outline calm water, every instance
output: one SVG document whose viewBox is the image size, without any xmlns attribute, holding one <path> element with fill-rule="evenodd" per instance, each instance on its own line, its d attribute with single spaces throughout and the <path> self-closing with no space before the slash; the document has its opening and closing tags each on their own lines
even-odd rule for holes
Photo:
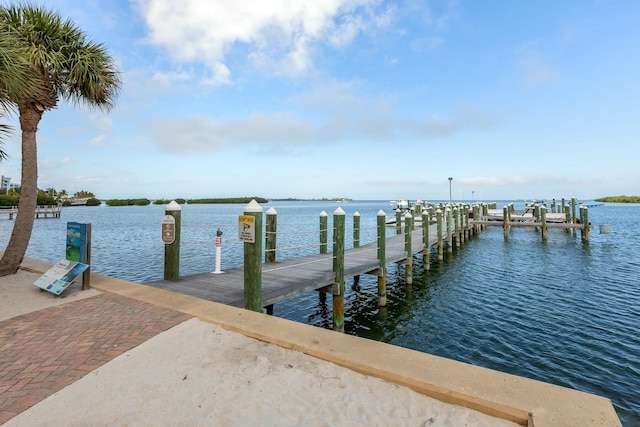
<svg viewBox="0 0 640 427">
<path fill-rule="evenodd" d="M 418 257 L 414 262 L 414 286 L 404 286 L 404 269 L 389 265 L 387 309 L 378 309 L 375 277 L 362 276 L 359 284 L 347 283 L 345 329 L 349 333 L 465 362 L 605 396 L 612 400 L 624 426 L 640 426 L 640 224 L 640 206 L 611 204 L 590 209 L 590 220 L 594 225 L 589 243 L 583 243 L 578 235 L 550 229 L 548 241 L 543 243 L 538 232 L 526 229 L 512 229 L 506 242 L 501 227 L 489 228 L 424 274 Z M 139 282 L 162 279 L 163 245 L 160 238 L 160 221 L 164 211 L 162 206 L 134 207 L 66 207 L 61 219 L 37 220 L 27 256 L 54 262 L 64 257 L 66 221 L 91 222 L 93 231 L 92 268 L 95 272 Z M 243 245 L 237 241 L 237 216 L 242 213 L 242 205 L 189 205 L 182 207 L 181 275 L 214 270 L 214 235 L 218 227 L 224 232 L 222 269 L 241 266 Z M 361 215 L 362 243 L 375 241 L 375 215 L 380 208 L 392 214 L 387 202 L 274 202 L 262 207 L 278 209 L 278 259 L 318 252 L 318 215 L 324 209 L 330 215 L 340 205 L 347 213 L 347 230 L 351 229 L 351 215 L 357 210 Z M 275 315 L 325 328 L 331 328 L 331 298 L 322 304 L 316 293 L 310 293 L 275 305 Z M 6 247 L 13 221 L 0 219 L 0 247 Z M 611 224 L 612 234 L 599 234 L 599 224 Z"/>
</svg>

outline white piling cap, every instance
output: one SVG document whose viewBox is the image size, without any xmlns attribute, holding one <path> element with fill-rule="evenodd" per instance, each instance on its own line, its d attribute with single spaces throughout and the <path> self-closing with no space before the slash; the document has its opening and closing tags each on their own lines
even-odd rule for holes
<svg viewBox="0 0 640 427">
<path fill-rule="evenodd" d="M 320 213 L 320 217 L 327 217 L 328 215 L 324 210 Z"/>
<path fill-rule="evenodd" d="M 263 209 L 255 199 L 252 199 L 250 203 L 245 206 L 244 211 L 246 213 L 259 213 L 263 212 Z"/>
<path fill-rule="evenodd" d="M 272 207 L 270 208 L 266 211 L 267 216 L 268 215 L 277 215 L 277 212 L 275 208 L 274 207 Z"/>
<path fill-rule="evenodd" d="M 335 215 L 345 215 L 345 211 L 340 207 L 339 207 L 332 213 Z"/>
<path fill-rule="evenodd" d="M 358 211 L 357 211 L 355 212 L 354 212 L 353 216 L 358 216 L 359 218 L 360 215 Z"/>
<path fill-rule="evenodd" d="M 408 212 L 403 216 L 407 219 L 408 219 L 412 218 L 412 214 Z"/>
<path fill-rule="evenodd" d="M 180 211 L 181 209 L 180 205 L 175 201 L 171 201 L 165 208 L 165 211 Z"/>
<path fill-rule="evenodd" d="M 377 216 L 385 216 L 386 218 L 386 214 L 385 213 L 382 209 L 378 211 Z"/>
</svg>

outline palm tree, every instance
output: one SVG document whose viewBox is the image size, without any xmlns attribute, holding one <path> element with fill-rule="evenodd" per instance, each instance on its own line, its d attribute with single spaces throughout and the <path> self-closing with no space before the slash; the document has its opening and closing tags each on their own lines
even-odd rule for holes
<svg viewBox="0 0 640 427">
<path fill-rule="evenodd" d="M 43 113 L 56 107 L 59 98 L 107 110 L 112 107 L 120 87 L 120 79 L 113 60 L 103 45 L 88 40 L 85 34 L 72 21 L 63 19 L 57 12 L 28 3 L 21 3 L 17 5 L 0 5 L 0 23 L 18 40 L 20 49 L 25 49 L 30 71 L 46 89 L 37 95 L 8 92 L 8 100 L 17 107 L 22 135 L 22 163 L 21 196 L 11 238 L 0 262 L 0 276 L 15 273 L 23 260 L 32 231 L 37 200 L 37 155 L 36 132 Z"/>
<path fill-rule="evenodd" d="M 13 111 L 15 106 L 10 101 L 10 94 L 15 94 L 21 96 L 29 96 L 34 94 L 43 87 L 30 71 L 29 63 L 26 54 L 26 50 L 20 47 L 16 39 L 3 20 L 0 24 L 0 118 L 4 117 Z M 10 126 L 0 123 L 0 144 L 4 143 L 4 138 L 9 134 L 12 129 Z M 4 151 L 0 150 L 0 160 L 4 160 L 8 157 Z"/>
</svg>

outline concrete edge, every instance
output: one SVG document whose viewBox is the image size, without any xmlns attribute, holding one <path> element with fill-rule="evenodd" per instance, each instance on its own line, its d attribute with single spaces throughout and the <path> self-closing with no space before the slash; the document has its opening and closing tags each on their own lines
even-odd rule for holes
<svg viewBox="0 0 640 427">
<path fill-rule="evenodd" d="M 186 313 L 205 321 L 252 338 L 304 353 L 335 364 L 406 387 L 444 402 L 458 405 L 500 418 L 531 427 L 547 427 L 561 425 L 600 426 L 622 427 L 611 401 L 607 398 L 504 373 L 380 342 L 327 330 L 156 288 L 92 273 L 91 278 L 92 287 L 100 291 L 114 293 Z M 46 262 L 25 258 L 21 269 L 43 274 L 52 264 Z"/>
</svg>

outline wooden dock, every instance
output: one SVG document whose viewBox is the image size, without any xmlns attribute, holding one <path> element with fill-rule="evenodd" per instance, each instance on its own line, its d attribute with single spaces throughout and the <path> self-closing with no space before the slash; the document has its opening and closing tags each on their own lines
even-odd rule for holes
<svg viewBox="0 0 640 427">
<path fill-rule="evenodd" d="M 335 285 L 336 276 L 333 270 L 333 253 L 306 256 L 269 263 L 262 264 L 262 306 L 266 307 L 278 302 L 309 291 L 320 290 L 333 294 L 337 291 L 331 288 Z M 182 277 L 175 281 L 162 280 L 146 283 L 147 285 L 208 300 L 238 307 L 245 307 L 244 288 L 244 268 L 233 268 L 221 274 L 203 273 Z M 379 261 L 377 255 L 377 241 L 360 247 L 345 250 L 344 263 L 345 278 L 366 274 L 378 275 Z M 408 258 L 405 249 L 405 235 L 393 235 L 386 239 L 386 264 L 401 263 Z M 422 227 L 412 231 L 412 256 L 424 250 Z M 431 225 L 429 229 L 429 246 L 437 244 L 437 225 Z"/>
<path fill-rule="evenodd" d="M 378 276 L 378 306 L 386 306 L 386 266 L 393 263 L 404 264 L 407 286 L 413 283 L 413 256 L 420 253 L 423 257 L 425 270 L 429 270 L 432 246 L 437 246 L 437 261 L 442 261 L 445 246 L 448 253 L 488 226 L 502 226 L 506 240 L 511 227 L 532 227 L 541 230 L 542 239 L 547 240 L 547 228 L 581 229 L 583 240 L 588 240 L 589 225 L 587 208 L 580 209 L 580 221 L 565 208 L 564 222 L 548 222 L 546 207 L 536 207 L 534 215 L 520 214 L 513 209 L 513 205 L 503 207 L 502 216 L 493 204 L 452 204 L 424 207 L 415 212 L 396 211 L 396 235 L 387 238 L 385 230 L 388 220 L 383 214 L 378 216 L 378 234 L 376 242 L 347 249 L 344 246 L 344 211 L 338 208 L 334 214 L 334 253 L 326 253 L 328 228 L 326 213 L 321 212 L 318 254 L 270 262 L 276 247 L 270 247 L 270 237 L 276 233 L 276 212 L 267 212 L 266 234 L 262 235 L 262 209 L 253 201 L 245 210 L 245 215 L 240 217 L 245 228 L 258 230 L 257 234 L 249 233 L 250 239 L 242 238 L 245 243 L 245 262 L 243 267 L 231 269 L 219 274 L 212 272 L 179 277 L 179 240 L 165 242 L 165 279 L 146 283 L 147 285 L 212 301 L 256 311 L 265 310 L 271 312 L 273 304 L 306 292 L 315 291 L 332 294 L 334 329 L 343 331 L 345 279 L 366 274 Z M 359 214 L 354 216 L 354 242 L 359 242 Z M 180 212 L 177 204 L 169 210 L 170 204 L 165 211 L 166 215 L 173 213 L 179 225 Z M 408 235 L 404 219 L 411 219 L 412 232 Z M 560 215 L 551 212 L 550 221 L 561 221 Z M 413 226 L 416 217 L 420 219 L 420 225 Z M 263 252 L 262 243 L 266 237 L 266 247 Z M 425 245 L 425 234 L 429 238 Z M 428 230 L 421 225 L 428 224 Z"/>
<path fill-rule="evenodd" d="M 34 213 L 35 218 L 61 218 L 62 205 L 38 205 Z M 18 212 L 18 206 L 12 206 L 10 207 L 0 207 L 0 214 L 8 215 L 8 219 L 12 220 Z"/>
</svg>

